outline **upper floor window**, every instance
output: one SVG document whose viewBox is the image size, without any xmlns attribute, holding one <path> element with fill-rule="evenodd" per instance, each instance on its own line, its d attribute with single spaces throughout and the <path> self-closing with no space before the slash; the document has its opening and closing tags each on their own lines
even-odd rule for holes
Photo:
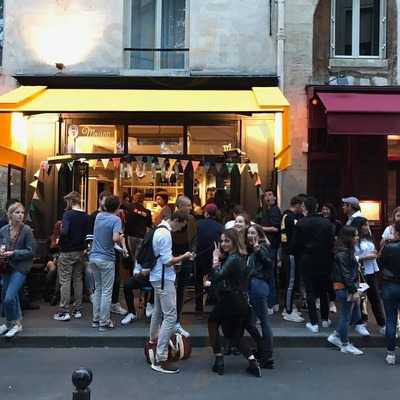
<svg viewBox="0 0 400 400">
<path fill-rule="evenodd" d="M 371 58 L 384 58 L 386 46 L 386 0 L 332 0 L 332 22 L 331 39 L 332 57 Z"/>
<path fill-rule="evenodd" d="M 141 70 L 182 70 L 187 68 L 187 51 L 186 47 L 187 39 L 187 21 L 186 0 L 130 0 L 128 9 L 129 19 L 128 46 L 125 50 L 129 68 Z"/>
<path fill-rule="evenodd" d="M 3 55 L 4 35 L 4 0 L 0 0 L 0 65 L 4 64 L 3 63 Z"/>
</svg>

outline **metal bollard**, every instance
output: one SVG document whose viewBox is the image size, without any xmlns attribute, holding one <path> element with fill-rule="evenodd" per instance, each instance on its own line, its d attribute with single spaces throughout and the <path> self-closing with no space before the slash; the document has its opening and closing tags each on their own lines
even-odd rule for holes
<svg viewBox="0 0 400 400">
<path fill-rule="evenodd" d="M 81 367 L 73 372 L 72 377 L 72 382 L 75 387 L 73 394 L 72 400 L 90 400 L 91 392 L 89 386 L 91 383 L 93 378 L 93 374 L 91 370 L 86 368 Z"/>
</svg>

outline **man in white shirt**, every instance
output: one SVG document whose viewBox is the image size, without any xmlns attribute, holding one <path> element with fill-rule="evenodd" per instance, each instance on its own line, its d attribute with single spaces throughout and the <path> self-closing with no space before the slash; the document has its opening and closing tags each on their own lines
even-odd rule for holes
<svg viewBox="0 0 400 400">
<path fill-rule="evenodd" d="M 344 215 L 346 215 L 348 219 L 347 220 L 346 225 L 350 226 L 353 220 L 358 217 L 362 217 L 362 215 L 359 200 L 355 197 L 350 196 L 352 197 L 343 198 L 342 201 L 343 205 L 342 206 Z"/>
<path fill-rule="evenodd" d="M 180 371 L 168 363 L 168 349 L 169 341 L 172 335 L 176 330 L 175 326 L 177 317 L 176 296 L 175 282 L 176 276 L 175 266 L 184 261 L 193 259 L 193 255 L 190 251 L 175 258 L 172 254 L 172 241 L 171 232 L 178 231 L 185 227 L 187 220 L 187 214 L 181 211 L 176 211 L 169 219 L 161 222 L 154 233 L 153 240 L 153 248 L 154 254 L 157 258 L 156 264 L 150 273 L 150 281 L 154 289 L 154 308 L 151 320 L 150 329 L 150 343 L 157 343 L 157 347 L 155 360 L 152 369 L 163 373 L 174 374 Z"/>
</svg>

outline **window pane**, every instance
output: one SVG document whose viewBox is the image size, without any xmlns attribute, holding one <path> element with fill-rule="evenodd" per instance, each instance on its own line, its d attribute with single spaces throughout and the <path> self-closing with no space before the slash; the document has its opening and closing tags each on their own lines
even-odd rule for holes
<svg viewBox="0 0 400 400">
<path fill-rule="evenodd" d="M 237 147 L 237 139 L 236 126 L 232 125 L 222 125 L 220 126 L 190 126 L 188 134 L 189 138 L 188 149 L 189 154 L 221 155 L 223 154 L 223 146 L 231 144 L 233 148 Z"/>
<path fill-rule="evenodd" d="M 185 0 L 163 0 L 162 5 L 162 36 L 161 38 L 162 48 L 185 48 Z M 183 69 L 185 65 L 185 52 L 163 52 L 161 55 L 161 69 Z"/>
<path fill-rule="evenodd" d="M 0 166 L 0 186 L 3 190 L 0 190 L 0 215 L 6 212 L 7 193 L 8 183 L 8 167 L 4 166 Z"/>
<path fill-rule="evenodd" d="M 380 0 L 360 0 L 360 56 L 379 56 L 379 40 L 380 18 Z"/>
<path fill-rule="evenodd" d="M 155 47 L 155 26 L 156 4 L 156 0 L 132 0 L 132 19 L 131 42 L 131 47 L 136 48 L 149 48 L 151 49 Z M 131 67 L 137 69 L 154 69 L 154 52 L 150 51 L 133 51 L 131 54 Z"/>
<path fill-rule="evenodd" d="M 123 127 L 114 125 L 69 125 L 67 128 L 67 145 L 65 151 L 67 153 L 107 153 L 105 154 L 121 153 L 124 151 L 123 140 Z"/>
<path fill-rule="evenodd" d="M 20 201 L 22 200 L 22 171 L 18 169 L 12 168 L 10 170 L 10 199 L 16 199 Z"/>
<path fill-rule="evenodd" d="M 352 56 L 352 32 L 353 4 L 353 0 L 336 0 L 335 13 L 335 55 L 342 56 Z"/>
<path fill-rule="evenodd" d="M 183 126 L 169 126 L 147 125 L 133 125 L 128 127 L 128 152 L 131 154 L 183 154 L 183 134 L 184 130 Z"/>
</svg>

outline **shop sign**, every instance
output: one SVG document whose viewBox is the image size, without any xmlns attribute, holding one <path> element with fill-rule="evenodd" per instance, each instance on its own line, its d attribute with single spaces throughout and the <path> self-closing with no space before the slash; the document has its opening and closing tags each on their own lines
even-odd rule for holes
<svg viewBox="0 0 400 400">
<path fill-rule="evenodd" d="M 68 135 L 74 138 L 79 137 L 93 137 L 114 138 L 115 134 L 115 126 L 104 126 L 82 125 L 70 125 L 68 129 Z"/>
</svg>

